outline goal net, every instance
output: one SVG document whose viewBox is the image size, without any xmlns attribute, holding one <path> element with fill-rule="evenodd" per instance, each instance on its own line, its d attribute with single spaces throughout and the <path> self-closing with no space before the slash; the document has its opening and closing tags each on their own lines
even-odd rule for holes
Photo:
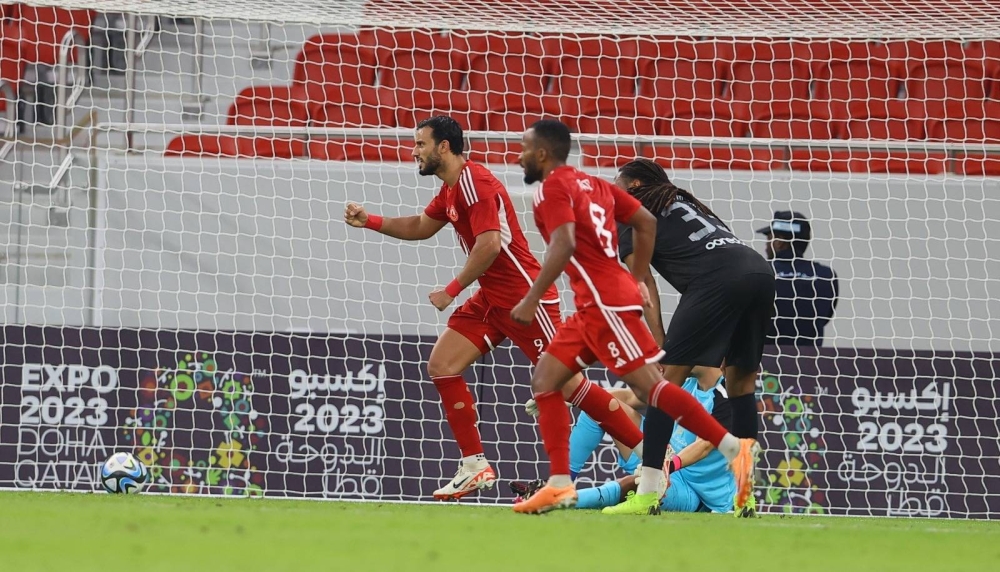
<svg viewBox="0 0 1000 572">
<path fill-rule="evenodd" d="M 651 157 L 729 223 L 737 237 L 765 253 L 767 238 L 759 229 L 809 225 L 806 258 L 833 268 L 838 280 L 835 298 L 810 263 L 779 261 L 779 311 L 786 343 L 767 346 L 758 392 L 764 450 L 757 491 L 767 512 L 995 518 L 1000 514 L 1000 437 L 996 367 L 1000 267 L 993 256 L 1000 227 L 1000 4 L 986 1 L 743 0 L 518 2 L 513 0 L 356 0 L 235 5 L 211 1 L 73 1 L 3 4 L 0 62 L 0 286 L 2 377 L 0 384 L 0 488 L 91 491 L 99 488 L 95 470 L 113 451 L 132 451 L 150 467 L 152 492 L 421 502 L 451 477 L 460 456 L 424 366 L 451 310 L 440 313 L 427 300 L 429 292 L 450 282 L 466 258 L 449 229 L 420 244 L 403 242 L 342 223 L 344 203 L 352 200 L 385 217 L 420 213 L 441 183 L 418 174 L 411 157 L 413 128 L 426 116 L 450 114 L 466 128 L 469 158 L 486 164 L 507 187 L 536 257 L 544 253 L 517 158 L 524 129 L 540 117 L 562 118 L 576 133 L 571 163 L 608 179 L 632 157 Z M 476 400 L 483 442 L 502 484 L 470 502 L 510 503 L 506 482 L 544 477 L 548 467 L 533 418 L 524 412 L 531 369 L 522 353 L 504 342 L 465 373 Z M 624 476 L 608 438 L 581 472 L 580 487 Z M 610 387 L 621 382 L 596 366 L 586 375 Z M 679 296 L 661 282 L 665 320 Z M 772 221 L 778 212 L 797 212 L 793 221 Z M 563 283 L 563 314 L 574 308 Z"/>
</svg>

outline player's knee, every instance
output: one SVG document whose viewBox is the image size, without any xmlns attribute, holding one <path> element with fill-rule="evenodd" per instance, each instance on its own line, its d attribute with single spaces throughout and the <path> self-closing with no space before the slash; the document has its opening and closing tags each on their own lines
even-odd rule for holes
<svg viewBox="0 0 1000 572">
<path fill-rule="evenodd" d="M 427 367 L 428 375 L 432 378 L 448 376 L 460 375 L 463 371 L 456 371 L 458 368 L 444 360 L 435 360 L 433 359 L 428 362 Z"/>
<path fill-rule="evenodd" d="M 753 370 L 744 370 L 740 368 L 730 367 L 728 373 L 731 374 L 726 376 L 726 388 L 727 392 L 730 397 L 737 397 L 748 394 L 753 393 L 755 388 L 757 372 Z"/>
<path fill-rule="evenodd" d="M 637 386 L 633 386 L 632 391 L 637 399 L 643 403 L 648 403 L 649 392 L 646 388 Z"/>
</svg>

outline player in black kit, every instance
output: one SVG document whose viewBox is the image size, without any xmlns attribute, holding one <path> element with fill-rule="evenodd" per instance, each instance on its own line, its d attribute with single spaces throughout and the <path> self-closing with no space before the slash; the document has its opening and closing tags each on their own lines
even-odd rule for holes
<svg viewBox="0 0 1000 572">
<path fill-rule="evenodd" d="M 636 159 L 621 167 L 615 183 L 640 201 L 645 208 L 657 216 L 657 233 L 652 262 L 654 269 L 682 295 L 665 333 L 663 326 L 655 280 L 651 276 L 646 282 L 653 306 L 646 311 L 646 318 L 654 336 L 661 344 L 666 354 L 661 361 L 664 378 L 681 386 L 695 366 L 724 367 L 725 383 L 733 413 L 731 432 L 735 437 L 756 439 L 758 435 L 757 414 L 754 391 L 768 328 L 773 317 L 775 296 L 775 279 L 772 267 L 759 253 L 734 236 L 726 224 L 689 192 L 674 185 L 660 165 L 647 159 Z M 656 514 L 663 485 L 662 469 L 666 450 L 674 428 L 674 420 L 655 408 L 648 408 L 644 428 L 643 464 L 638 493 L 620 505 L 603 509 L 610 514 Z M 632 257 L 632 233 L 630 227 L 619 227 L 619 255 L 630 266 Z M 743 499 L 738 494 L 734 504 L 736 516 L 752 516 L 756 510 L 752 493 Z M 739 485 L 742 479 L 753 479 L 754 466 L 732 467 Z"/>
</svg>

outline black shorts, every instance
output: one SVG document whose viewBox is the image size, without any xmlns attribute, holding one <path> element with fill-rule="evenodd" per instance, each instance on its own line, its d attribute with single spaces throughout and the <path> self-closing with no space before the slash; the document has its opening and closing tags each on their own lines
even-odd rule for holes
<svg viewBox="0 0 1000 572">
<path fill-rule="evenodd" d="M 765 273 L 742 274 L 738 277 L 717 279 L 717 273 L 711 277 L 702 277 L 691 283 L 681 298 L 667 329 L 664 347 L 665 355 L 661 360 L 663 364 L 719 367 L 725 359 L 726 365 L 754 371 L 759 367 L 768 330 L 774 315 L 775 279 L 773 274 Z"/>
</svg>

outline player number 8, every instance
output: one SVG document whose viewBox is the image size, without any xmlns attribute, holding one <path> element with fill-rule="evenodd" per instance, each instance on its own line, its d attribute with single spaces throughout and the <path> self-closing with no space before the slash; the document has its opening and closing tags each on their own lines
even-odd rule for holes
<svg viewBox="0 0 1000 572">
<path fill-rule="evenodd" d="M 606 220 L 606 210 L 596 203 L 590 203 L 590 212 L 592 220 L 595 225 L 598 238 L 602 245 L 604 253 L 610 258 L 614 258 L 616 255 L 613 245 L 613 236 L 611 232 L 605 228 Z"/>
</svg>

